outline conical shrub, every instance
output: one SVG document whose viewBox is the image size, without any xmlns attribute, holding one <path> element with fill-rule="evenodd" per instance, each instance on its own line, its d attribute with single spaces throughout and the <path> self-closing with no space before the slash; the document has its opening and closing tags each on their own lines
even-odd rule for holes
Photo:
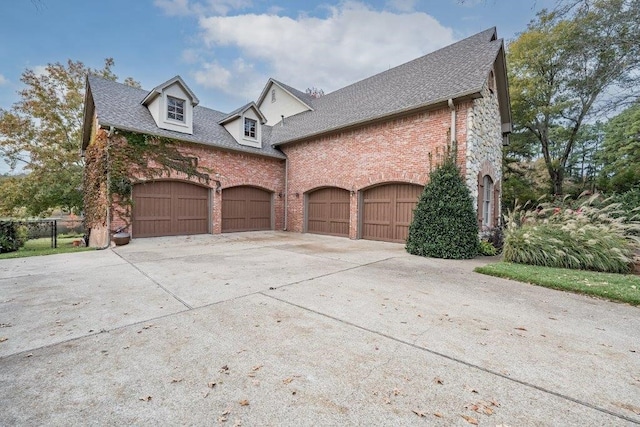
<svg viewBox="0 0 640 427">
<path fill-rule="evenodd" d="M 452 158 L 447 158 L 430 173 L 430 180 L 425 188 L 414 213 L 414 217 L 409 229 L 409 233 L 406 244 L 406 249 L 409 253 L 420 256 L 451 259 L 467 259 L 475 257 L 478 253 L 479 249 L 478 226 L 471 196 L 458 168 Z"/>
</svg>

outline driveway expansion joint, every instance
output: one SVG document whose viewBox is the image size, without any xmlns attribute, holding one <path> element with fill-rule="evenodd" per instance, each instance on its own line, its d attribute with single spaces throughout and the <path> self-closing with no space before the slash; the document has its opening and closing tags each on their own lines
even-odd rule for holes
<svg viewBox="0 0 640 427">
<path fill-rule="evenodd" d="M 627 416 L 570 396 L 526 381 L 520 380 L 485 367 L 442 353 L 390 335 L 383 332 L 377 331 L 334 316 L 291 302 L 263 292 L 259 292 L 264 296 L 306 311 L 340 323 L 396 342 L 431 354 L 468 367 L 518 384 L 556 397 L 611 416 L 640 426 L 640 420 L 633 418 Z"/>
<path fill-rule="evenodd" d="M 131 262 L 122 256 L 117 252 L 112 250 L 116 255 L 130 265 L 157 286 L 161 289 L 190 310 L 194 308 L 186 302 L 154 279 L 141 269 L 135 264 Z"/>
</svg>

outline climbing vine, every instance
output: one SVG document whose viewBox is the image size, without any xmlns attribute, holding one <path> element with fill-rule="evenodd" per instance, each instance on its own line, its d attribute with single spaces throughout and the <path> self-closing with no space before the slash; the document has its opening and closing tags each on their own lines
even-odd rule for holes
<svg viewBox="0 0 640 427">
<path fill-rule="evenodd" d="M 105 130 L 101 129 L 95 133 L 85 153 L 84 195 L 85 221 L 87 228 L 98 225 L 107 225 L 107 206 L 117 202 L 119 208 L 112 211 L 112 215 L 116 215 L 127 228 L 130 224 L 131 212 L 133 205 L 132 190 L 135 182 L 151 181 L 178 173 L 184 178 L 209 184 L 211 170 L 199 166 L 197 157 L 191 156 L 181 148 L 178 141 L 167 138 L 127 131 L 117 130 L 110 136 Z"/>
</svg>

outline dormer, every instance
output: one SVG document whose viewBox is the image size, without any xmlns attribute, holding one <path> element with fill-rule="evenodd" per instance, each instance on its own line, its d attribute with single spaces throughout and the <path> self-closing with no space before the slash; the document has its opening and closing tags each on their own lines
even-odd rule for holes
<svg viewBox="0 0 640 427">
<path fill-rule="evenodd" d="M 256 148 L 262 148 L 262 125 L 266 124 L 266 119 L 253 101 L 236 110 L 226 116 L 217 123 L 223 125 L 239 144 Z"/>
<path fill-rule="evenodd" d="M 195 95 L 184 82 L 180 76 L 175 77 L 152 89 L 142 101 L 141 104 L 147 107 L 158 127 L 164 129 L 189 134 L 193 134 L 193 109 L 199 102 Z"/>
<path fill-rule="evenodd" d="M 262 92 L 257 102 L 257 106 L 266 119 L 266 124 L 272 126 L 283 119 L 305 111 L 313 111 L 312 104 L 313 98 L 309 95 L 277 81 L 273 79 L 269 79 Z"/>
</svg>

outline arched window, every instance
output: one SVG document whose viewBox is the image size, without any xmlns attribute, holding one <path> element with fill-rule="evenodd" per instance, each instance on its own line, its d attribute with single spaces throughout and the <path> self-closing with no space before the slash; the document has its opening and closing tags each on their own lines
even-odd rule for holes
<svg viewBox="0 0 640 427">
<path fill-rule="evenodd" d="M 482 206 L 482 225 L 490 227 L 494 225 L 492 216 L 494 199 L 493 195 L 494 193 L 494 185 L 493 181 L 489 175 L 485 175 L 483 178 L 483 182 L 482 189 L 483 187 Z"/>
</svg>

